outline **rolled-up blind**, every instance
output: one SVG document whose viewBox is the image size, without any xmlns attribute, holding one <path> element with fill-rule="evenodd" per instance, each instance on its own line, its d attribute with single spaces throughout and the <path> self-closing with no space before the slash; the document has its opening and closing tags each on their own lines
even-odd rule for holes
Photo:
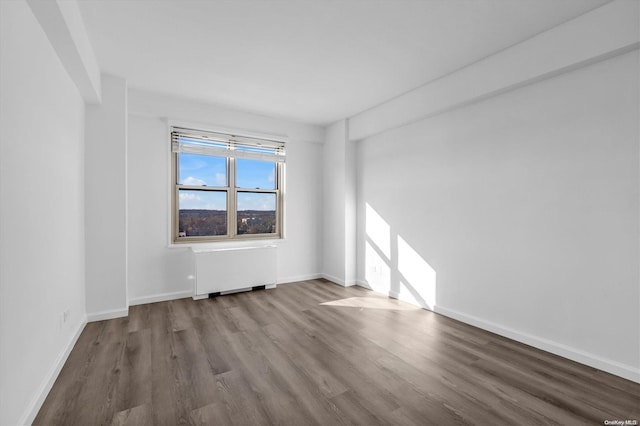
<svg viewBox="0 0 640 426">
<path fill-rule="evenodd" d="M 172 144 L 172 151 L 176 153 L 188 153 L 228 157 L 253 159 L 266 161 L 285 162 L 286 156 L 285 143 L 280 141 L 240 136 L 229 134 L 209 132 L 177 127 L 173 127 L 171 132 Z"/>
</svg>

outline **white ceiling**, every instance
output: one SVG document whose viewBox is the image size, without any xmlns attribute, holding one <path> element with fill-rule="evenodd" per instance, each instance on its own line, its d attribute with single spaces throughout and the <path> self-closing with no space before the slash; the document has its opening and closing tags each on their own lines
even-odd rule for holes
<svg viewBox="0 0 640 426">
<path fill-rule="evenodd" d="M 608 2 L 604 0 L 213 0 L 79 0 L 81 11 L 102 71 L 126 78 L 130 87 L 181 96 L 233 108 L 315 124 L 325 124 L 353 115 L 557 25 Z"/>
</svg>

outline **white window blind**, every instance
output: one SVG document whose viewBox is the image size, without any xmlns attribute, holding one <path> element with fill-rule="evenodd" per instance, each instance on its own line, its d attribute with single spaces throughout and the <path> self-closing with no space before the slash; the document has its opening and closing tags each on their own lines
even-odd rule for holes
<svg viewBox="0 0 640 426">
<path fill-rule="evenodd" d="M 284 163 L 286 158 L 285 143 L 280 141 L 239 136 L 235 135 L 202 131 L 177 127 L 173 127 L 171 132 L 172 144 L 172 151 L 175 153 L 188 153 L 210 155 L 237 158 L 243 158 Z"/>
</svg>

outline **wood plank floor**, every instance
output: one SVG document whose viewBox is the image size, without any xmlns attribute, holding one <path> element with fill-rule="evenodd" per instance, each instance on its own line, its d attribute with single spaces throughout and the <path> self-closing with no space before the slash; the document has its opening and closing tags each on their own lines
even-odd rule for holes
<svg viewBox="0 0 640 426">
<path fill-rule="evenodd" d="M 263 291 L 242 293 L 198 301 L 186 299 L 131 307 L 129 318 L 88 323 L 33 424 L 42 425 L 169 425 L 188 424 L 219 425 L 288 424 L 293 425 L 332 424 L 459 425 L 603 424 L 604 420 L 640 420 L 640 385 L 535 349 L 358 287 L 343 288 L 323 280 L 312 280 Z"/>
</svg>

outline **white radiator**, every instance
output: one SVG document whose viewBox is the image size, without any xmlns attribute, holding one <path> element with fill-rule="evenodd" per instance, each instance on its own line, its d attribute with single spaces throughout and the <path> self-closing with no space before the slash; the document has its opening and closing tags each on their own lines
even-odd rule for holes
<svg viewBox="0 0 640 426">
<path fill-rule="evenodd" d="M 277 246 L 266 246 L 264 247 L 255 247 L 228 249 L 192 249 L 195 259 L 195 293 L 194 298 L 200 298 L 213 293 L 238 291 L 258 286 L 274 287 L 276 283 L 277 267 Z"/>
</svg>

